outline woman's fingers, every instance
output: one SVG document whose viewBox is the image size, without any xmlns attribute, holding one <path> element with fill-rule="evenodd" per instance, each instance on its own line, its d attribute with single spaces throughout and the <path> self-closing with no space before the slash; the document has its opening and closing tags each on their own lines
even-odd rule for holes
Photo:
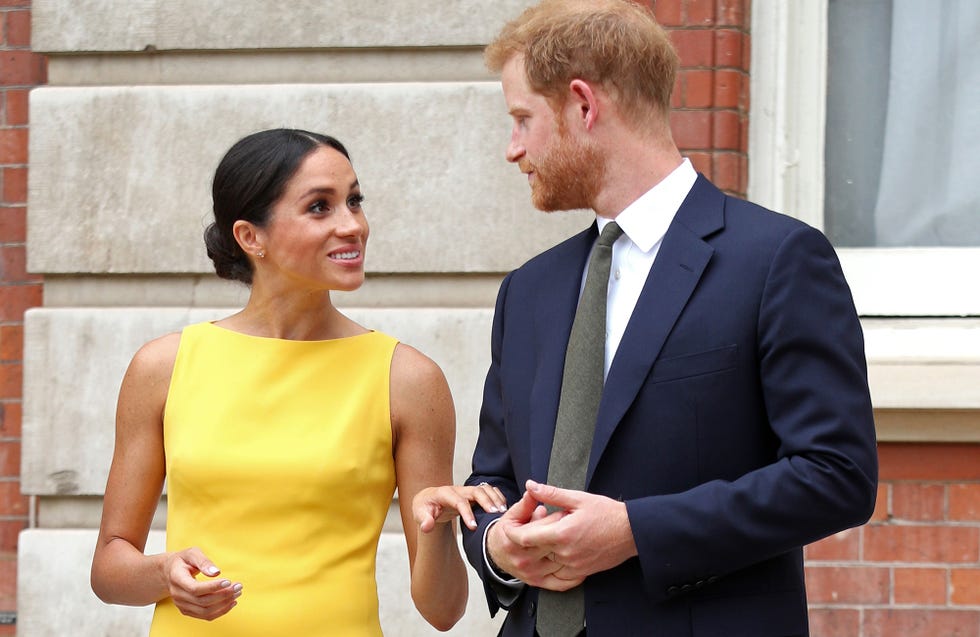
<svg viewBox="0 0 980 637">
<path fill-rule="evenodd" d="M 238 604 L 236 600 L 242 595 L 243 585 L 226 579 L 197 579 L 195 576 L 198 572 L 210 577 L 220 574 L 220 570 L 197 548 L 188 548 L 173 555 L 169 568 L 171 597 L 180 612 L 185 615 L 201 619 L 212 620 L 225 614 Z"/>
<path fill-rule="evenodd" d="M 499 489 L 487 483 L 469 487 L 452 485 L 426 488 L 418 493 L 413 503 L 416 520 L 423 532 L 429 532 L 434 528 L 436 523 L 445 523 L 459 516 L 470 529 L 476 528 L 476 521 L 471 506 L 474 502 L 485 511 L 492 513 L 501 513 L 507 510 L 507 500 Z"/>
<path fill-rule="evenodd" d="M 488 512 L 504 512 L 507 508 L 507 502 L 505 497 L 500 489 L 483 481 L 475 487 L 471 487 L 475 492 L 477 501 L 484 510 Z"/>
</svg>

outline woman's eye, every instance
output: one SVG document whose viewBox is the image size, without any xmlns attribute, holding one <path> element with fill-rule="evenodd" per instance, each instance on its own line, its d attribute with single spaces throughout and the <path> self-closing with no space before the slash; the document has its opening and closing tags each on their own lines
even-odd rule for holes
<svg viewBox="0 0 980 637">
<path fill-rule="evenodd" d="M 326 212 L 328 208 L 326 202 L 322 200 L 319 200 L 310 205 L 308 211 L 316 213 L 321 213 Z"/>
<path fill-rule="evenodd" d="M 352 209 L 356 209 L 361 207 L 364 201 L 365 197 L 360 194 L 349 196 L 347 203 L 348 207 Z"/>
</svg>

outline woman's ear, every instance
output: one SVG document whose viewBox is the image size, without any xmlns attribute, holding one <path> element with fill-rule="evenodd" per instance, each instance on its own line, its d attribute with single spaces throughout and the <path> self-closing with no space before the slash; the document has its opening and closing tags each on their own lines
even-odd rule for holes
<svg viewBox="0 0 980 637">
<path fill-rule="evenodd" d="M 592 130 L 596 123 L 599 113 L 599 101 L 593 88 L 587 81 L 580 79 L 573 79 L 569 85 L 569 99 L 576 109 L 575 116 L 579 118 L 586 130 Z"/>
<path fill-rule="evenodd" d="M 255 258 L 263 258 L 265 255 L 265 249 L 261 239 L 259 230 L 253 223 L 243 220 L 237 220 L 234 224 L 232 230 L 234 238 L 243 251 L 247 254 Z"/>
</svg>

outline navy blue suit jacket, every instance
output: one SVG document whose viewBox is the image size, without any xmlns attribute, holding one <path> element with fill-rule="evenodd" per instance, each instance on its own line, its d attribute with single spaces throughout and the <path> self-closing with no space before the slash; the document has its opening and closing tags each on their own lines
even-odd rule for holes
<svg viewBox="0 0 980 637">
<path fill-rule="evenodd" d="M 802 546 L 817 539 L 865 522 L 873 511 L 877 480 L 877 453 L 861 326 L 835 253 L 823 234 L 799 221 L 727 195 L 699 176 L 668 230 L 611 365 L 603 393 L 587 475 L 587 491 L 625 501 L 639 556 L 584 581 L 588 637 L 657 636 L 780 637 L 808 634 Z M 500 287 L 492 330 L 492 352 L 469 485 L 485 481 L 502 488 L 511 503 L 519 499 L 528 478 L 546 483 L 565 353 L 586 259 L 597 235 L 594 225 L 510 272 Z M 482 558 L 482 536 L 493 515 L 478 512 L 478 529 L 463 534 L 467 557 L 483 578 L 492 614 L 501 606 Z M 509 610 L 502 635 L 532 636 L 537 590 L 527 586 Z"/>
</svg>

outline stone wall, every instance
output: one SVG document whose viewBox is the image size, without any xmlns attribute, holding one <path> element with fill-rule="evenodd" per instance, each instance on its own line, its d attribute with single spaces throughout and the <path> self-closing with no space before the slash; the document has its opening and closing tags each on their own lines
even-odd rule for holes
<svg viewBox="0 0 980 637">
<path fill-rule="evenodd" d="M 489 361 L 489 327 L 496 290 L 503 273 L 591 221 L 585 213 L 546 217 L 531 208 L 525 179 L 502 157 L 510 128 L 498 82 L 482 68 L 482 47 L 504 22 L 529 3 L 519 0 L 442 2 L 298 1 L 286 3 L 176 0 L 34 0 L 32 49 L 48 56 L 48 85 L 32 91 L 26 268 L 44 276 L 44 303 L 27 312 L 24 322 L 23 423 L 21 489 L 34 503 L 31 524 L 19 539 L 18 635 L 139 635 L 152 610 L 112 607 L 99 603 L 88 587 L 88 573 L 112 448 L 115 397 L 127 363 L 142 342 L 188 323 L 233 313 L 247 298 L 245 287 L 216 279 L 200 238 L 210 213 L 210 180 L 220 156 L 236 139 L 259 129 L 284 126 L 330 133 L 348 145 L 366 198 L 365 209 L 372 226 L 367 281 L 362 290 L 334 297 L 357 321 L 395 336 L 429 354 L 446 372 L 457 406 L 458 432 L 455 478 L 464 480 L 475 439 L 482 381 Z M 384 631 L 393 635 L 435 635 L 411 604 L 406 550 L 394 505 L 379 546 L 378 574 Z M 474 576 L 467 615 L 450 634 L 468 635 L 496 633 Z M 150 549 L 160 549 L 166 512 L 162 502 L 150 539 Z M 50 590 L 58 590 L 58 612 L 52 613 Z"/>
</svg>

